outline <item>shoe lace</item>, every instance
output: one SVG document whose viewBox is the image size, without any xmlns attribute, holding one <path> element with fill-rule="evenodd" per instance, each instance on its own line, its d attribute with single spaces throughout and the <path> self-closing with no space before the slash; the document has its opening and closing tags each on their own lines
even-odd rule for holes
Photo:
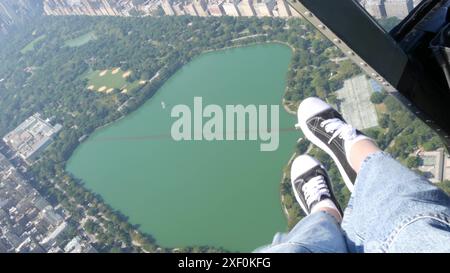
<svg viewBox="0 0 450 273">
<path fill-rule="evenodd" d="M 325 120 L 320 123 L 320 126 L 324 128 L 327 133 L 333 133 L 332 137 L 329 139 L 328 144 L 329 144 L 337 137 L 341 138 L 339 139 L 349 140 L 357 136 L 357 133 L 355 129 L 350 125 L 338 118 L 334 118 L 326 120 Z"/>
<path fill-rule="evenodd" d="M 305 196 L 305 200 L 309 208 L 315 201 L 320 201 L 322 196 L 330 196 L 330 193 L 324 177 L 323 178 L 322 174 L 311 179 L 306 183 L 302 186 L 302 190 Z"/>
</svg>

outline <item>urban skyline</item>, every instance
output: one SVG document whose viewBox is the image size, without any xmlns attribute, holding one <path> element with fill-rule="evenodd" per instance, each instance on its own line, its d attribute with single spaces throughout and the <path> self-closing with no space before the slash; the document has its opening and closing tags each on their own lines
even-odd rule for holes
<svg viewBox="0 0 450 273">
<path fill-rule="evenodd" d="M 135 4 L 130 0 L 44 0 L 44 14 L 57 16 L 78 15 L 101 16 L 155 16 L 159 15 L 174 16 L 181 16 L 186 15 L 203 17 L 210 16 L 218 16 L 249 17 L 253 16 L 262 17 L 279 17 L 284 18 L 301 16 L 284 0 L 151 0 L 143 1 L 139 4 Z M 393 17 L 404 18 L 415 6 L 421 2 L 420 0 L 358 0 L 363 7 L 365 7 L 369 14 L 378 19 L 382 18 Z"/>
</svg>

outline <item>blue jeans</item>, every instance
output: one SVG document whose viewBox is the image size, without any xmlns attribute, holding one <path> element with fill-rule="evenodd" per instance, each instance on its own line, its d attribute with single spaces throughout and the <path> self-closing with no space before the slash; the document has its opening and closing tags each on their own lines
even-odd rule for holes
<svg viewBox="0 0 450 273">
<path fill-rule="evenodd" d="M 422 177 L 406 168 L 382 151 L 369 156 L 363 163 L 355 184 L 354 191 L 345 210 L 342 224 L 338 223 L 333 217 L 324 212 L 314 213 L 304 218 L 287 234 L 277 234 L 271 245 L 260 248 L 254 252 L 288 252 L 292 253 L 319 252 L 450 252 L 450 198 L 442 191 Z"/>
</svg>

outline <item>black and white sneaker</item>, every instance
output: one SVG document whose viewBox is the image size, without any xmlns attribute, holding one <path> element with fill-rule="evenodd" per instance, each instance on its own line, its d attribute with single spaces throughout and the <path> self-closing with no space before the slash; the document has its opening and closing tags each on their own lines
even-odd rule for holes
<svg viewBox="0 0 450 273">
<path fill-rule="evenodd" d="M 307 155 L 301 155 L 294 160 L 291 167 L 291 181 L 294 193 L 297 200 L 304 212 L 308 215 L 316 211 L 320 208 L 328 207 L 337 210 L 342 217 L 343 213 L 333 193 L 331 183 L 325 168 L 315 159 Z"/>
<path fill-rule="evenodd" d="M 348 124 L 338 112 L 325 102 L 318 98 L 313 97 L 303 100 L 298 109 L 298 123 L 295 127 L 300 127 L 307 139 L 330 155 L 336 163 L 346 185 L 352 193 L 353 187 L 357 174 L 351 166 L 348 157 L 351 146 L 357 141 L 369 138 Z"/>
</svg>

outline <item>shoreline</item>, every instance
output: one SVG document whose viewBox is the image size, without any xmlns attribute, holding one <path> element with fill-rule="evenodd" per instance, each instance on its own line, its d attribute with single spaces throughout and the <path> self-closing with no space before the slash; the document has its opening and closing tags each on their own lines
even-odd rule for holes
<svg viewBox="0 0 450 273">
<path fill-rule="evenodd" d="M 194 58 L 207 53 L 222 51 L 230 49 L 234 49 L 244 47 L 248 47 L 258 45 L 270 44 L 271 43 L 284 45 L 290 48 L 292 52 L 296 51 L 294 47 L 288 43 L 276 40 L 270 40 L 272 41 L 257 42 L 253 42 L 248 44 L 238 45 L 229 46 L 217 49 L 208 49 L 201 52 L 196 56 Z M 125 114 L 123 114 L 118 118 L 100 126 L 94 129 L 83 142 L 91 137 L 95 133 L 99 130 L 109 126 L 116 122 L 117 122 L 136 111 L 140 106 L 132 112 Z M 289 114 L 295 115 L 297 113 L 288 107 L 288 106 L 283 94 L 282 101 L 282 105 L 286 112 Z M 154 79 L 159 76 L 160 68 L 151 80 L 155 80 Z M 150 98 L 143 102 L 141 106 L 149 100 L 152 98 Z M 178 71 L 181 67 L 175 71 L 174 74 Z M 75 151 L 78 147 L 78 144 L 75 149 Z M 166 82 L 164 82 L 160 85 L 162 85 Z M 186 65 L 185 63 L 182 67 Z M 154 93 L 158 92 L 159 88 L 158 90 Z M 149 81 L 147 84 L 151 82 Z M 169 77 L 166 81 L 170 78 Z M 254 37 L 249 37 L 252 38 Z"/>
<path fill-rule="evenodd" d="M 177 69 L 172 73 L 174 74 L 191 61 L 195 58 L 200 56 L 204 54 L 221 51 L 240 48 L 249 47 L 260 45 L 271 44 L 278 44 L 286 46 L 290 48 L 292 53 L 296 51 L 294 47 L 288 43 L 276 40 L 266 41 L 252 42 L 236 45 L 227 46 L 220 48 L 214 48 L 208 49 L 201 51 L 188 62 Z M 118 122 L 132 114 L 138 110 L 147 102 L 151 99 L 151 97 L 148 99 L 143 101 L 139 107 L 130 112 L 126 113 L 122 113 L 119 117 L 104 124 L 94 129 L 83 142 L 78 142 L 71 156 L 67 159 L 65 163 L 65 167 L 66 171 L 67 164 L 75 151 L 79 148 L 82 143 L 90 139 L 96 132 L 97 134 L 100 130 L 112 125 L 116 122 Z M 284 195 L 281 195 L 281 187 L 279 190 L 280 197 L 280 201 L 283 211 L 286 220 L 289 221 L 290 218 L 284 200 Z M 280 186 L 288 174 L 284 169 L 289 166 L 293 160 L 296 156 L 296 152 L 290 157 L 282 171 L 281 181 Z M 281 102 L 285 111 L 289 114 L 295 114 L 295 112 L 289 108 L 284 96 L 286 89 L 281 98 Z M 160 87 L 165 84 L 172 75 L 166 79 L 162 82 Z M 148 234 L 144 231 L 138 229 L 141 233 Z M 292 61 L 293 55 L 291 57 L 290 64 Z M 159 87 L 155 92 L 155 93 L 159 91 Z M 289 67 L 286 72 L 286 74 L 289 70 Z M 289 227 L 286 225 L 286 229 Z"/>
<path fill-rule="evenodd" d="M 287 222 L 290 219 L 288 211 L 284 202 L 284 196 L 285 195 L 281 194 L 281 186 L 284 181 L 287 177 L 288 176 L 287 167 L 290 166 L 291 166 L 292 162 L 297 156 L 297 152 L 294 152 L 283 169 L 283 172 L 280 185 L 280 194 L 281 198 L 280 198 L 283 211 L 285 215 Z"/>
<path fill-rule="evenodd" d="M 279 44 L 284 45 L 290 48 L 293 54 L 297 50 L 291 45 L 289 43 L 277 40 L 268 40 L 270 41 L 251 42 L 246 44 L 236 45 L 226 46 L 222 48 L 215 48 L 207 49 L 203 51 L 200 52 L 200 55 L 203 54 L 214 52 L 227 50 L 230 49 L 234 49 L 244 47 L 248 47 L 258 45 L 271 44 L 271 43 L 275 44 Z M 247 39 L 254 38 L 252 37 L 251 37 Z"/>
</svg>

